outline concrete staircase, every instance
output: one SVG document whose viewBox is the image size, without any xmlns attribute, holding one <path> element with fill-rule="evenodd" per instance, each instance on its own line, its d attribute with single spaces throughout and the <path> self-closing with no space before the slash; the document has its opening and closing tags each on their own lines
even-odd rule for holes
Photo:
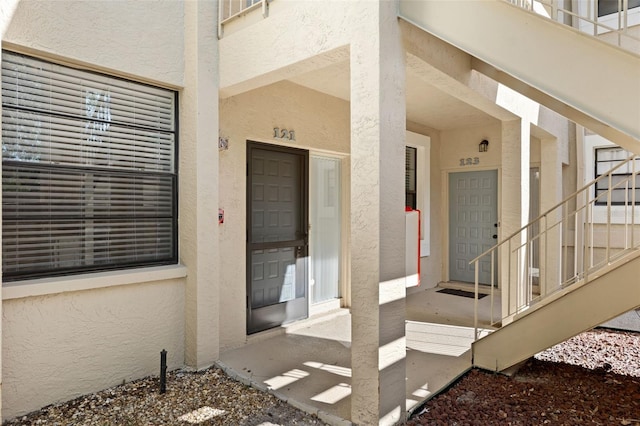
<svg viewBox="0 0 640 426">
<path fill-rule="evenodd" d="M 640 56 L 607 43 L 573 28 L 524 10 L 504 1 L 497 0 L 485 1 L 462 0 L 448 1 L 400 0 L 399 16 L 403 19 L 473 56 L 472 67 L 547 107 L 588 128 L 632 152 L 640 153 Z M 616 78 L 603 78 L 613 73 Z"/>
<path fill-rule="evenodd" d="M 625 312 L 640 307 L 640 286 L 638 276 L 640 272 L 640 249 L 602 270 L 599 275 L 586 284 L 575 283 L 565 291 L 546 298 L 515 317 L 512 322 L 485 337 L 474 342 L 472 346 L 474 366 L 494 371 L 502 371 L 528 358 L 541 351 L 582 332 L 597 326 Z"/>
<path fill-rule="evenodd" d="M 640 153 L 640 56 L 612 45 L 578 30 L 519 8 L 505 1 L 444 1 L 400 0 L 399 17 L 471 55 L 473 68 L 636 154 Z M 620 250 L 611 248 L 608 237 L 605 260 L 592 263 L 596 247 L 588 235 L 594 226 L 589 220 L 596 201 L 590 198 L 593 182 L 535 220 L 543 221 L 546 234 L 532 236 L 531 223 L 510 237 L 518 249 L 507 253 L 510 244 L 499 243 L 492 253 L 481 254 L 502 260 L 503 281 L 510 281 L 502 288 L 515 289 L 503 306 L 502 328 L 473 343 L 473 362 L 475 366 L 496 371 L 502 371 L 553 345 L 640 306 L 640 238 L 633 239 L 640 231 L 640 220 L 635 219 L 635 210 L 626 226 L 630 229 L 631 241 Z M 534 239 L 553 249 L 543 251 L 546 279 L 543 294 L 535 295 L 527 261 L 534 246 Z M 576 224 L 576 238 L 570 242 L 565 241 L 571 227 L 566 224 Z M 638 170 L 631 177 L 631 191 L 635 193 Z M 578 206 L 577 211 L 567 214 L 567 206 Z M 611 233 L 614 227 L 610 222 L 603 226 Z M 567 249 L 575 250 L 576 256 L 566 255 Z M 614 74 L 615 78 L 602 78 Z"/>
</svg>

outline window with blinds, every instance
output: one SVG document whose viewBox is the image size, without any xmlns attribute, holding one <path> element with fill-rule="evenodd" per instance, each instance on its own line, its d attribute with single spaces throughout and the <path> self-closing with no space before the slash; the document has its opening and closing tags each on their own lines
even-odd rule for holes
<svg viewBox="0 0 640 426">
<path fill-rule="evenodd" d="M 596 205 L 606 205 L 610 196 L 612 205 L 640 205 L 640 174 L 637 174 L 640 169 L 640 159 L 637 158 L 622 166 L 612 173 L 611 180 L 604 178 L 597 182 L 595 190 L 596 201 Z M 595 177 L 596 179 L 627 159 L 631 153 L 619 147 L 595 148 Z M 608 192 L 611 186 L 611 193 Z"/>
<path fill-rule="evenodd" d="M 175 92 L 109 76 L 59 65 L 6 51 L 2 51 L 2 264 L 4 281 L 103 270 L 177 263 L 177 122 L 176 114 L 177 96 Z"/>
</svg>

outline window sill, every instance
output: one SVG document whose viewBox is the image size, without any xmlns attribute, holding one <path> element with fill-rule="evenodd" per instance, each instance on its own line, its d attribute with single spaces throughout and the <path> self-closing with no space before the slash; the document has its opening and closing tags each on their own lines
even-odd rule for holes
<svg viewBox="0 0 640 426">
<path fill-rule="evenodd" d="M 62 277 L 43 278 L 3 284 L 2 293 L 2 300 L 7 300 L 77 291 L 87 290 L 133 284 L 172 279 L 183 278 L 187 276 L 187 269 L 183 264 L 173 265 L 104 272 Z"/>
</svg>

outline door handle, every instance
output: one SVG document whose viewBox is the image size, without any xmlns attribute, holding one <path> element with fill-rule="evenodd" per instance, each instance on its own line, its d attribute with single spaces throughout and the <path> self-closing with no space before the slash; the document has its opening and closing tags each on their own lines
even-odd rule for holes
<svg viewBox="0 0 640 426">
<path fill-rule="evenodd" d="M 495 233 L 492 237 L 493 239 L 497 239 L 497 235 Z"/>
</svg>

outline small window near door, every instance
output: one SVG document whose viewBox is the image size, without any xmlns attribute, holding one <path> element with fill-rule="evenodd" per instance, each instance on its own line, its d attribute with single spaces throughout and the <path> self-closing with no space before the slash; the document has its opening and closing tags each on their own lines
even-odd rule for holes
<svg viewBox="0 0 640 426">
<path fill-rule="evenodd" d="M 417 183 L 417 148 L 411 147 L 406 147 L 405 160 L 405 206 L 413 209 L 417 209 L 417 189 L 416 191 Z"/>
</svg>

